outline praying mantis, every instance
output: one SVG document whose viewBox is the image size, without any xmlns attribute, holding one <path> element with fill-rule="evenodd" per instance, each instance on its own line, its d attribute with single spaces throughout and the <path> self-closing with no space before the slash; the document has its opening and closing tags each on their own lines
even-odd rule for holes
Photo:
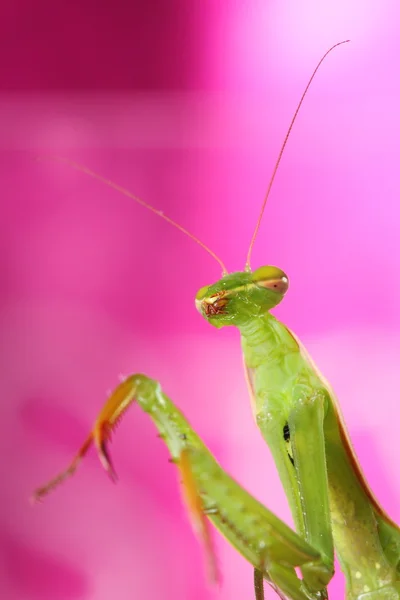
<svg viewBox="0 0 400 600">
<path fill-rule="evenodd" d="M 149 415 L 167 446 L 180 474 L 183 497 L 195 531 L 203 547 L 210 579 L 218 580 L 218 573 L 209 525 L 210 521 L 234 547 L 254 568 L 254 592 L 256 600 L 264 599 L 264 582 L 270 585 L 281 600 L 322 600 L 328 598 L 327 587 L 334 574 L 333 562 L 335 550 L 346 579 L 346 600 L 400 600 L 400 529 L 382 509 L 365 479 L 353 449 L 334 393 L 295 334 L 269 312 L 281 302 L 288 290 L 289 280 L 284 271 L 274 266 L 264 266 L 252 271 L 251 256 L 267 201 L 290 133 L 306 94 L 320 65 L 332 50 L 345 42 L 339 42 L 326 52 L 313 72 L 294 114 L 274 168 L 249 247 L 244 272 L 228 273 L 224 264 L 214 252 L 179 224 L 122 188 L 84 167 L 71 163 L 75 167 L 130 197 L 190 237 L 215 259 L 222 268 L 222 277 L 216 283 L 202 287 L 194 298 L 197 310 L 213 327 L 235 326 L 240 332 L 246 378 L 255 421 L 272 454 L 291 509 L 296 531 L 290 528 L 239 485 L 218 463 L 183 415 L 164 392 L 158 381 L 141 374 L 130 375 L 112 392 L 98 416 L 90 433 L 68 467 L 48 483 L 34 492 L 34 499 L 40 500 L 75 472 L 90 447 L 95 444 L 102 465 L 112 480 L 117 479 L 107 446 L 114 429 L 130 405 L 135 402 Z"/>
</svg>

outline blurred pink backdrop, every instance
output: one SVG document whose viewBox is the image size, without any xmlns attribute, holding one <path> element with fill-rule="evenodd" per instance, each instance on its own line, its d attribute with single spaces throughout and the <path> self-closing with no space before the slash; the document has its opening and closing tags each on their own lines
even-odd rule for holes
<svg viewBox="0 0 400 600">
<path fill-rule="evenodd" d="M 182 508 L 176 473 L 146 416 L 133 408 L 119 428 L 112 450 L 120 481 L 113 487 L 92 454 L 74 478 L 38 507 L 27 503 L 31 490 L 64 467 L 86 435 L 108 390 L 117 384 L 119 373 L 142 371 L 159 380 L 226 467 L 246 487 L 287 522 L 292 522 L 271 457 L 252 421 L 242 373 L 238 332 L 211 329 L 194 310 L 196 289 L 219 278 L 219 267 L 192 242 L 133 202 L 66 166 L 35 158 L 59 155 L 78 161 L 125 186 L 190 229 L 223 258 L 230 270 L 242 270 L 250 237 L 276 156 L 297 102 L 317 61 L 331 44 L 350 37 L 353 42 L 330 55 L 313 84 L 286 150 L 253 254 L 253 267 L 276 263 L 290 275 L 291 289 L 276 314 L 298 333 L 339 396 L 354 444 L 372 487 L 392 517 L 399 520 L 400 479 L 397 447 L 400 331 L 399 70 L 398 4 L 392 1 L 331 1 L 218 3 L 208 2 L 158 2 L 156 11 L 142 3 L 59 3 L 42 2 L 34 6 L 18 0 L 3 4 L 0 79 L 0 169 L 2 185 L 1 254 L 1 435 L 0 592 L 8 600 L 251 599 L 253 570 L 217 534 L 215 538 L 224 583 L 219 590 L 207 588 L 201 553 Z M 343 598 L 343 579 L 338 571 L 331 588 L 331 598 Z"/>
</svg>

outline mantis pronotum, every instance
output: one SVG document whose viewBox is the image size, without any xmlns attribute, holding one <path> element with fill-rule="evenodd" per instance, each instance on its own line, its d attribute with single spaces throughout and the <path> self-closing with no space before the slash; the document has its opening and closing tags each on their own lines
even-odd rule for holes
<svg viewBox="0 0 400 600">
<path fill-rule="evenodd" d="M 294 115 L 277 160 L 251 241 L 244 271 L 228 274 L 223 262 L 206 246 L 180 225 L 118 186 L 87 169 L 72 165 L 138 201 L 200 244 L 222 267 L 222 278 L 214 284 L 203 287 L 196 295 L 196 306 L 201 315 L 215 327 L 236 326 L 240 331 L 246 377 L 256 422 L 273 455 L 294 519 L 296 533 L 250 495 L 223 470 L 180 412 L 162 390 L 159 383 L 142 374 L 130 375 L 118 386 L 107 400 L 85 442 L 67 469 L 35 493 L 35 498 L 40 499 L 73 473 L 91 445 L 95 444 L 102 464 L 113 480 L 116 476 L 108 451 L 108 442 L 115 425 L 132 402 L 136 401 L 154 422 L 180 472 L 184 499 L 196 531 L 204 548 L 211 580 L 218 576 L 209 529 L 210 520 L 254 568 L 254 591 L 256 600 L 264 598 L 264 581 L 268 582 L 281 599 L 312 600 L 327 598 L 327 586 L 334 574 L 333 563 L 335 550 L 346 578 L 346 600 L 400 600 L 400 530 L 384 512 L 367 484 L 353 450 L 334 394 L 295 335 L 269 313 L 282 300 L 288 288 L 288 276 L 278 267 L 264 266 L 253 271 L 250 266 L 251 254 L 266 204 L 288 137 L 308 89 L 321 63 L 336 44 L 321 59 L 309 81 Z"/>
</svg>

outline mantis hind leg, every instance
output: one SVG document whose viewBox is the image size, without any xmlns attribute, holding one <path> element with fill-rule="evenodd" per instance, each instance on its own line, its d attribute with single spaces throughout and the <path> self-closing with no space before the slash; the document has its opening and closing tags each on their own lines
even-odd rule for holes
<svg viewBox="0 0 400 600">
<path fill-rule="evenodd" d="M 320 553 L 248 493 L 222 469 L 182 414 L 162 391 L 159 383 L 142 374 L 131 375 L 115 389 L 100 412 L 89 435 L 69 466 L 46 485 L 36 491 L 34 499 L 40 499 L 74 473 L 92 443 L 96 446 L 101 463 L 113 480 L 116 476 L 108 451 L 108 443 L 114 428 L 132 402 L 136 401 L 144 411 L 148 413 L 168 447 L 173 461 L 179 469 L 184 499 L 196 533 L 199 537 L 205 551 L 210 579 L 215 580 L 219 577 L 208 525 L 210 520 L 227 539 L 257 570 L 282 598 L 290 598 L 294 600 L 316 600 L 327 598 L 325 588 L 310 593 L 303 585 L 302 579 L 297 576 L 296 568 L 317 573 L 325 568 Z M 258 575 L 257 600 L 261 597 L 260 575 Z"/>
</svg>

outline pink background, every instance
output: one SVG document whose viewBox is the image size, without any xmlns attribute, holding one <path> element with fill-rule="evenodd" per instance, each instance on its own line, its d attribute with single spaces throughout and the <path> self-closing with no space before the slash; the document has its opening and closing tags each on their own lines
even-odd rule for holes
<svg viewBox="0 0 400 600">
<path fill-rule="evenodd" d="M 38 507 L 28 505 L 29 492 L 66 464 L 84 438 L 108 390 L 117 384 L 119 373 L 142 371 L 160 380 L 231 474 L 289 523 L 290 517 L 271 457 L 253 423 L 242 375 L 238 333 L 211 329 L 195 311 L 193 300 L 198 288 L 219 278 L 220 268 L 195 244 L 136 204 L 63 164 L 35 161 L 37 156 L 60 155 L 83 163 L 133 191 L 187 227 L 219 254 L 231 271 L 241 269 L 271 170 L 296 104 L 317 61 L 331 44 L 349 37 L 353 41 L 329 56 L 313 85 L 290 139 L 254 250 L 253 267 L 275 263 L 287 271 L 292 287 L 276 314 L 297 332 L 337 392 L 357 451 L 374 490 L 393 518 L 399 520 L 400 477 L 398 448 L 400 317 L 400 228 L 399 177 L 400 131 L 399 8 L 395 0 L 273 2 L 158 2 L 156 10 L 145 3 L 39 2 L 9 1 L 2 6 L 0 45 L 0 167 L 2 187 L 0 324 L 1 328 L 1 438 L 0 586 L 6 600 L 252 599 L 252 570 L 219 536 L 215 536 L 224 585 L 218 590 L 207 587 L 201 553 L 182 509 L 175 470 L 146 416 L 135 407 L 120 427 L 112 451 L 121 482 L 113 487 L 92 454 L 74 479 Z M 343 582 L 338 572 L 332 585 L 332 598 L 343 598 Z"/>
</svg>

